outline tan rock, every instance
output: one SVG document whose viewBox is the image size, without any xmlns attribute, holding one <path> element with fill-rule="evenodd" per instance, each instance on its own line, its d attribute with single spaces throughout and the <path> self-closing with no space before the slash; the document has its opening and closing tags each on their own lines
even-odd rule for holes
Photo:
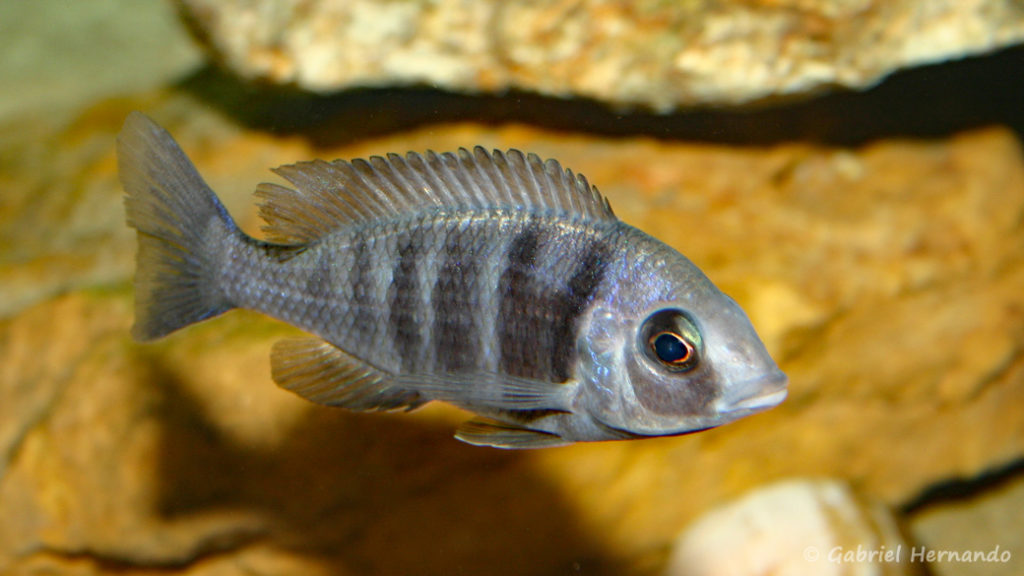
<svg viewBox="0 0 1024 576">
<path fill-rule="evenodd" d="M 214 544 L 225 548 L 251 539 L 260 528 L 245 514 L 234 513 L 174 523 L 158 521 L 162 479 L 154 469 L 165 435 L 159 424 L 165 406 L 157 373 L 131 357 L 125 332 L 131 308 L 123 295 L 88 294 L 62 298 L 47 306 L 31 309 L 3 326 L 2 361 L 8 368 L 0 385 L 8 418 L 19 423 L 19 433 L 7 444 L 0 493 L 0 572 L 5 564 L 41 549 L 128 563 L 178 564 L 195 557 Z M 48 392 L 45 403 L 30 402 L 9 391 L 35 387 Z M 37 359 L 27 363 L 22 354 Z M 21 412 L 41 403 L 44 407 Z"/>
<path fill-rule="evenodd" d="M 171 569 L 158 566 L 132 565 L 84 554 L 63 555 L 59 553 L 39 553 L 30 555 L 18 561 L 6 570 L 6 574 L 35 574 L 74 576 L 93 576 L 110 573 L 126 576 L 156 576 L 169 573 L 179 574 L 183 576 L 236 576 L 258 574 L 270 574 L 316 576 L 344 576 L 351 573 L 339 566 L 324 566 L 307 555 L 256 543 L 250 546 L 223 554 L 214 554 L 191 563 Z"/>
<path fill-rule="evenodd" d="M 1024 168 L 1017 138 L 1000 128 L 963 133 L 943 141 L 886 141 L 855 149 L 789 144 L 748 148 L 562 134 L 524 126 L 437 125 L 315 151 L 307 141 L 250 133 L 179 97 L 90 109 L 74 127 L 53 140 L 51 155 L 74 167 L 82 140 L 108 143 L 128 108 L 146 107 L 173 132 L 248 231 L 257 230 L 250 192 L 258 181 L 274 178 L 265 167 L 311 157 L 355 157 L 398 150 L 448 149 L 467 144 L 524 148 L 561 160 L 599 186 L 622 217 L 681 249 L 745 306 L 792 380 L 790 400 L 771 412 L 701 435 L 513 454 L 463 446 L 450 437 L 462 414 L 442 406 L 399 415 L 356 415 L 309 405 L 272 385 L 267 357 L 272 342 L 294 331 L 250 313 L 234 312 L 149 346 L 130 343 L 130 266 L 134 244 L 122 225 L 110 147 L 88 156 L 80 175 L 90 193 L 68 197 L 63 187 L 41 187 L 24 201 L 61 209 L 28 213 L 42 245 L 23 249 L 45 263 L 50 237 L 67 237 L 63 245 L 92 242 L 113 262 L 97 290 L 89 259 L 62 280 L 66 296 L 56 297 L 45 281 L 34 306 L 13 308 L 0 333 L 0 572 L 51 566 L 53 573 L 111 573 L 122 569 L 243 572 L 243 562 L 307 566 L 307 573 L 449 573 L 453 565 L 469 573 L 659 573 L 674 537 L 700 515 L 756 486 L 797 475 L 841 478 L 869 498 L 897 506 L 944 478 L 970 476 L 1024 455 L 1024 361 L 1019 343 L 1024 341 Z M 65 217 L 88 209 L 79 202 L 104 203 L 103 220 Z M 5 214 L 4 233 L 27 224 Z"/>
<path fill-rule="evenodd" d="M 968 477 L 1021 456 L 1024 446 L 1022 331 L 1024 327 L 1024 233 L 1020 217 L 1024 209 L 1024 175 L 1019 144 L 1005 131 L 991 130 L 939 142 L 887 142 L 852 151 L 787 147 L 718 156 L 713 149 L 696 152 L 657 205 L 639 223 L 688 253 L 747 308 L 791 378 L 790 397 L 782 406 L 760 416 L 693 437 L 605 447 L 588 447 L 541 456 L 574 471 L 557 476 L 575 497 L 587 524 L 622 546 L 657 546 L 662 533 L 683 529 L 680 518 L 689 518 L 749 486 L 784 477 L 820 475 L 843 478 L 870 496 L 897 505 L 944 476 Z M 678 155 L 651 155 L 656 166 L 682 166 Z"/>
<path fill-rule="evenodd" d="M 7 120 L 0 131 L 0 156 L 5 162 L 0 178 L 3 189 L 3 208 L 0 212 L 0 274 L 3 278 L 3 296 L 0 300 L 0 319 L 46 298 L 81 287 L 120 282 L 134 273 L 134 233 L 124 225 L 123 193 L 118 182 L 116 160 L 112 154 L 116 136 L 128 110 L 124 104 L 100 104 L 79 113 L 77 120 L 66 126 Z M 237 129 L 212 112 L 189 105 L 193 134 L 209 139 L 211 165 L 204 175 L 228 195 L 228 204 L 243 216 L 252 213 L 248 185 L 233 185 L 240 169 L 252 174 L 270 175 L 265 168 L 287 162 L 307 152 L 308 147 L 289 147 L 287 142 L 251 135 L 239 144 Z M 155 105 L 157 100 L 137 100 L 134 105 L 142 108 Z M 171 114 L 184 103 L 179 101 L 169 105 Z"/>
<path fill-rule="evenodd" d="M 909 521 L 910 530 L 918 544 L 919 558 L 926 559 L 931 552 L 933 560 L 929 562 L 933 576 L 1014 576 L 1024 573 L 1024 534 L 1021 530 L 1021 512 L 1024 508 L 1024 482 L 1019 465 L 974 484 L 964 481 L 945 485 L 942 496 L 912 514 Z M 967 560 L 942 556 L 942 552 L 966 556 Z"/>
<path fill-rule="evenodd" d="M 245 574 L 247 564 L 265 572 L 276 566 L 303 566 L 301 573 L 445 573 L 453 564 L 473 573 L 521 574 L 538 568 L 561 574 L 576 564 L 614 567 L 590 537 L 578 532 L 563 498 L 521 455 L 472 448 L 452 440 L 453 410 L 430 409 L 415 415 L 358 415 L 312 406 L 269 382 L 268 344 L 295 332 L 252 314 L 233 314 L 157 345 L 139 346 L 129 341 L 130 308 L 125 294 L 86 293 L 67 296 L 29 310 L 0 327 L 0 342 L 11 343 L 13 335 L 29 350 L 48 349 L 47 355 L 28 354 L 56 368 L 49 376 L 35 361 L 9 357 L 24 348 L 4 346 L 0 360 L 11 367 L 0 391 L 6 407 L 9 385 L 58 388 L 57 397 L 42 415 L 35 413 L 7 453 L 5 473 L 0 478 L 0 574 L 42 566 L 57 573 L 105 573 L 125 567 L 140 571 L 179 568 L 186 574 Z M 84 330 L 88 343 L 51 327 L 71 317 L 67 331 Z"/>
<path fill-rule="evenodd" d="M 495 92 L 512 88 L 560 97 L 586 97 L 618 105 L 640 105 L 662 110 L 695 105 L 730 104 L 809 94 L 834 86 L 864 88 L 897 69 L 985 52 L 1020 42 L 1024 35 L 1024 16 L 1012 0 L 879 0 L 680 2 L 589 0 L 582 2 L 460 2 L 455 0 L 403 2 L 320 0 L 310 2 L 177 0 L 193 29 L 222 64 L 244 77 L 323 92 L 358 86 L 428 85 L 469 92 Z"/>
</svg>

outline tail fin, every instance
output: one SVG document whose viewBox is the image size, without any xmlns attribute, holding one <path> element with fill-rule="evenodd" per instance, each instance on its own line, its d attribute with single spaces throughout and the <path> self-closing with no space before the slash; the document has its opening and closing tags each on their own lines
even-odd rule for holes
<svg viewBox="0 0 1024 576">
<path fill-rule="evenodd" d="M 126 195 L 127 224 L 138 231 L 137 267 L 135 280 L 136 320 L 131 332 L 137 340 L 155 340 L 185 326 L 222 313 L 233 307 L 218 287 L 215 279 L 217 254 L 225 249 L 227 242 L 240 233 L 223 206 L 170 135 L 145 115 L 134 111 L 128 117 L 118 138 L 117 149 L 120 179 Z"/>
</svg>

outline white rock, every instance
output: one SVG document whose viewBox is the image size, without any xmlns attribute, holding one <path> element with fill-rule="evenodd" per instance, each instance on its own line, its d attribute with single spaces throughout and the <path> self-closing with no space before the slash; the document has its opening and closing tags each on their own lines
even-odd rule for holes
<svg viewBox="0 0 1024 576">
<path fill-rule="evenodd" d="M 910 547 L 903 542 L 894 519 L 884 507 L 860 502 L 843 482 L 824 480 L 793 480 L 759 489 L 705 515 L 683 532 L 674 546 L 665 576 L 884 576 L 908 574 Z"/>
<path fill-rule="evenodd" d="M 733 104 L 806 94 L 836 86 L 864 88 L 898 69 L 990 51 L 1024 41 L 1024 14 L 1014 0 L 728 0 L 717 2 L 632 2 L 617 0 L 587 0 L 580 2 L 413 0 L 383 2 L 372 0 L 177 0 L 193 29 L 221 63 L 241 76 L 318 91 L 332 91 L 357 86 L 433 85 L 456 91 L 481 92 L 516 89 L 563 97 L 586 97 L 626 106 L 640 105 L 662 110 L 694 105 Z"/>
</svg>

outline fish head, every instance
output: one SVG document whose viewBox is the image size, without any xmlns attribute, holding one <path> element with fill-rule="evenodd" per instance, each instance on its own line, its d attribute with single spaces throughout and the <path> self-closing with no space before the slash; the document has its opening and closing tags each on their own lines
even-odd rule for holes
<svg viewBox="0 0 1024 576">
<path fill-rule="evenodd" d="M 657 256 L 627 259 L 618 272 L 614 288 L 594 302 L 578 340 L 580 392 L 575 401 L 601 425 L 629 435 L 650 436 L 677 435 L 712 428 L 778 405 L 787 395 L 787 379 L 770 356 L 745 313 L 734 300 L 720 291 L 697 267 L 679 253 L 666 247 Z"/>
</svg>

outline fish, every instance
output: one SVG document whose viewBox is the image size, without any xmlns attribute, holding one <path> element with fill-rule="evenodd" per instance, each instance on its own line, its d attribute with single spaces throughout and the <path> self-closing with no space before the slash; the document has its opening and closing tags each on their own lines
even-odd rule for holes
<svg viewBox="0 0 1024 576">
<path fill-rule="evenodd" d="M 618 219 L 603 195 L 584 178 L 553 160 L 515 150 L 460 149 L 455 152 L 391 154 L 347 161 L 304 161 L 272 169 L 291 186 L 264 182 L 256 187 L 265 236 L 258 239 L 243 232 L 170 134 L 143 113 L 132 112 L 117 139 L 118 174 L 125 192 L 126 223 L 137 232 L 134 339 L 147 342 L 236 308 L 254 310 L 304 330 L 309 336 L 277 341 L 270 350 L 272 379 L 280 386 L 314 403 L 365 412 L 412 410 L 432 401 L 446 402 L 474 414 L 456 429 L 454 437 L 470 444 L 512 449 L 556 447 L 581 442 L 673 436 L 706 430 L 773 407 L 787 396 L 787 378 L 774 362 L 743 310 L 679 251 Z"/>
</svg>

